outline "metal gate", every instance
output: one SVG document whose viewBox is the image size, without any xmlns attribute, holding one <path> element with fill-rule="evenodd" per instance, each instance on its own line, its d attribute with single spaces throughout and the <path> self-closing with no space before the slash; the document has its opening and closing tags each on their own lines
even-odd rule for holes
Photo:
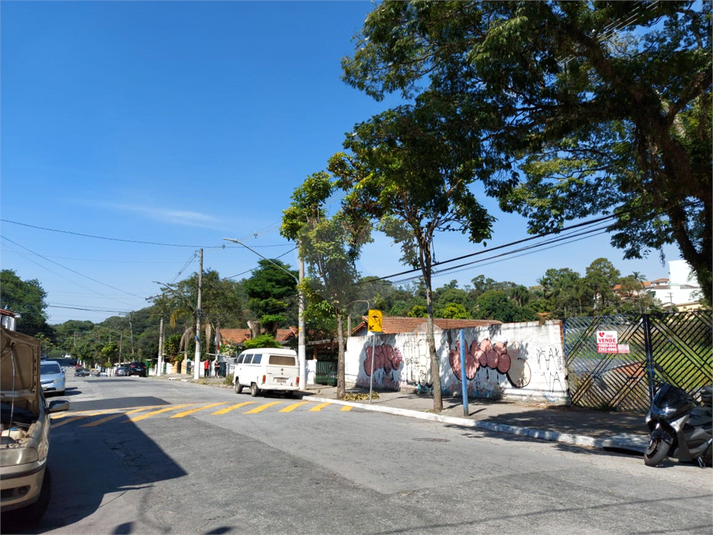
<svg viewBox="0 0 713 535">
<path fill-rule="evenodd" d="M 701 386 L 713 383 L 713 317 L 710 310 L 690 312 L 649 315 L 625 315 L 568 319 L 563 323 L 565 360 L 568 376 L 569 393 L 573 404 L 582 407 L 639 412 L 647 412 L 656 382 L 666 381 L 697 395 Z M 602 354 L 597 352 L 597 332 L 616 331 L 619 343 L 623 352 Z"/>
</svg>

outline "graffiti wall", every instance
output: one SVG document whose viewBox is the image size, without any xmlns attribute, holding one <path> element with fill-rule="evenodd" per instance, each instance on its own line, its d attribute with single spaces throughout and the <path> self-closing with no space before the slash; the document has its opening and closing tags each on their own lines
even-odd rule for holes
<svg viewBox="0 0 713 535">
<path fill-rule="evenodd" d="M 437 331 L 435 335 L 443 395 L 462 396 L 462 380 L 465 376 L 468 396 L 475 398 L 517 398 L 530 401 L 545 401 L 551 403 L 562 403 L 568 401 L 560 321 L 541 325 L 536 322 L 498 325 L 465 329 L 465 366 L 461 367 L 461 350 L 458 331 Z M 428 392 L 432 383 L 425 332 L 393 335 L 374 335 L 348 338 L 345 369 L 347 383 L 366 389 L 372 384 L 375 389 L 399 390 L 405 388 Z"/>
</svg>

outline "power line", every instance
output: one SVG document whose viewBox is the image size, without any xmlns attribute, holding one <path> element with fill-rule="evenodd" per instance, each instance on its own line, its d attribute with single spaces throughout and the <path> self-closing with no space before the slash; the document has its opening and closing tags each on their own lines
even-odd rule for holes
<svg viewBox="0 0 713 535">
<path fill-rule="evenodd" d="M 484 250 L 471 253 L 432 264 L 433 268 L 456 261 L 472 257 L 491 253 L 495 251 L 510 247 L 563 232 L 568 232 L 575 229 L 595 224 L 618 217 L 619 213 L 606 216 L 563 228 L 560 230 L 540 234 Z M 421 268 L 416 268 L 392 274 L 374 279 L 370 279 L 370 282 L 381 280 L 385 280 L 413 273 L 419 272 Z M 574 238 L 579 235 L 558 236 L 538 245 L 532 246 L 534 248 L 543 246 L 553 242 Z M 472 264 L 470 263 L 441 270 L 433 273 L 442 273 Z M 508 252 L 497 256 L 508 256 L 522 251 L 523 249 Z M 420 275 L 404 279 L 405 281 L 419 279 Z M 599 231 L 606 226 L 601 228 L 590 230 L 589 232 Z"/>
<path fill-rule="evenodd" d="M 37 226 L 4 219 L 0 219 L 0 221 L 30 228 L 52 232 L 60 233 L 102 240 L 138 244 L 171 247 L 199 248 L 212 249 L 224 248 L 223 244 L 215 246 L 210 246 L 183 244 L 175 244 L 126 239 L 99 236 L 76 232 Z"/>
<path fill-rule="evenodd" d="M 96 283 L 131 296 L 139 298 L 143 298 L 141 296 L 131 293 L 121 289 L 102 282 L 92 278 L 77 271 L 62 265 L 58 263 L 53 261 L 48 258 L 25 247 L 4 236 L 0 235 L 0 239 L 1 238 L 41 258 L 46 261 L 56 265 L 65 269 L 80 276 L 90 280 Z"/>
</svg>

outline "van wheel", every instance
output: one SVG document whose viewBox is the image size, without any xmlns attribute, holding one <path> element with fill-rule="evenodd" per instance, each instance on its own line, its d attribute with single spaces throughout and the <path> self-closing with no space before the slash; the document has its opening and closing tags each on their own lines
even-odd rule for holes
<svg viewBox="0 0 713 535">
<path fill-rule="evenodd" d="M 251 386 L 251 395 L 252 397 L 256 397 L 260 394 L 260 390 L 257 385 L 256 383 L 252 383 Z"/>
<path fill-rule="evenodd" d="M 240 384 L 238 378 L 236 378 L 235 386 L 234 386 L 236 394 L 238 394 L 242 393 L 243 387 L 244 386 Z"/>
</svg>

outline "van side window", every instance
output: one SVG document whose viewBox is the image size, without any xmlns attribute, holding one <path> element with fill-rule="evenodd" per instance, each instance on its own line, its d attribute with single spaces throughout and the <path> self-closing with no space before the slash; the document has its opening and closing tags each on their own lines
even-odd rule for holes
<svg viewBox="0 0 713 535">
<path fill-rule="evenodd" d="M 294 356 L 276 355 L 269 355 L 269 364 L 273 365 L 288 366 L 295 366 L 296 364 Z"/>
<path fill-rule="evenodd" d="M 252 354 L 247 354 L 244 359 L 243 364 L 250 364 L 253 356 Z"/>
<path fill-rule="evenodd" d="M 238 357 L 237 364 L 239 364 L 243 363 L 245 356 L 246 355 L 241 355 Z"/>
<path fill-rule="evenodd" d="M 261 360 L 262 354 L 258 354 L 254 355 L 253 363 L 256 364 L 260 364 L 261 362 Z"/>
</svg>

